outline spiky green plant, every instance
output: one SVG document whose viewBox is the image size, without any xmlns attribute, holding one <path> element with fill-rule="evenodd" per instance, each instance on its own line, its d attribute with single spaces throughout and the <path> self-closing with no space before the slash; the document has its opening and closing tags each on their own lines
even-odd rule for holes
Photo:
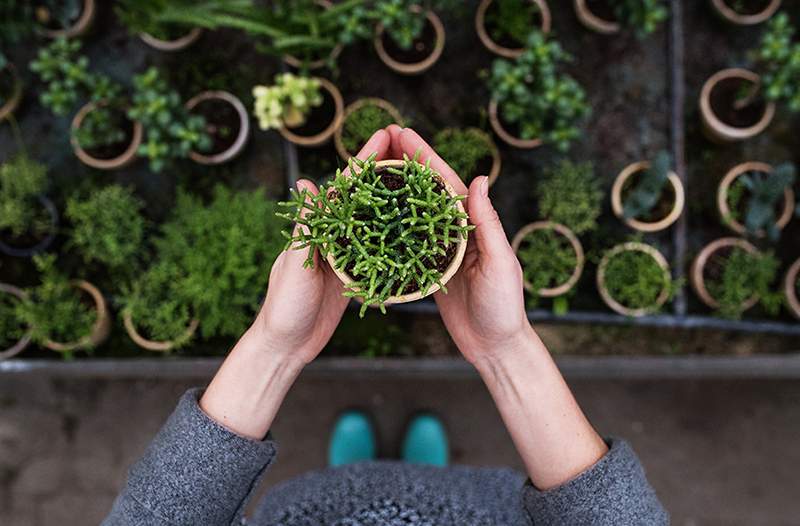
<svg viewBox="0 0 800 526">
<path fill-rule="evenodd" d="M 451 196 L 446 190 L 440 175 L 426 165 L 405 157 L 402 168 L 376 167 L 375 154 L 366 160 L 350 159 L 351 176 L 338 171 L 334 180 L 315 196 L 306 191 L 292 192 L 291 201 L 281 204 L 292 211 L 282 216 L 308 228 L 307 232 L 301 229 L 293 234 L 284 233 L 289 240 L 287 246 L 297 249 L 311 247 L 305 266 L 313 266 L 313 252 L 318 249 L 323 258 L 332 255 L 336 268 L 353 278 L 344 294 L 362 300 L 362 317 L 370 305 L 378 306 L 385 313 L 385 303 L 390 297 L 419 291 L 425 294 L 434 285 L 440 285 L 444 271 L 454 255 L 459 242 L 466 239 L 471 227 L 460 224 L 468 218 L 456 205 L 465 196 Z"/>
<path fill-rule="evenodd" d="M 706 277 L 706 287 L 709 293 L 719 304 L 717 311 L 720 316 L 733 319 L 739 319 L 743 311 L 743 304 L 756 294 L 759 298 L 759 302 L 768 314 L 776 315 L 780 309 L 783 299 L 781 294 L 775 288 L 775 282 L 780 263 L 776 257 L 771 252 L 763 253 L 751 253 L 740 248 L 736 247 L 719 263 L 720 271 L 716 277 Z"/>
<path fill-rule="evenodd" d="M 732 217 L 722 218 L 727 221 L 732 220 L 743 221 L 747 232 L 754 235 L 760 232 L 766 232 L 772 240 L 777 240 L 781 233 L 776 224 L 776 210 L 779 204 L 784 197 L 785 191 L 793 185 L 796 177 L 794 164 L 784 162 L 769 173 L 751 172 L 741 175 L 731 184 L 727 198 Z M 744 218 L 740 217 L 744 208 Z"/>
<path fill-rule="evenodd" d="M 762 86 L 763 93 L 767 100 L 785 103 L 790 111 L 795 112 L 800 111 L 800 42 L 794 42 L 796 30 L 786 13 L 778 13 L 768 24 L 767 28 L 762 37 L 759 47 L 751 53 L 760 65 Z"/>
<path fill-rule="evenodd" d="M 367 103 L 357 109 L 347 116 L 342 125 L 342 142 L 346 150 L 352 154 L 355 155 L 371 136 L 378 130 L 386 127 L 396 122 L 388 111 L 376 105 Z"/>
<path fill-rule="evenodd" d="M 630 189 L 624 196 L 623 213 L 624 217 L 629 219 L 634 218 L 640 219 L 648 218 L 660 200 L 669 182 L 669 177 L 671 166 L 671 157 L 668 152 L 663 151 L 658 153 L 649 169 L 637 173 Z"/>
<path fill-rule="evenodd" d="M 637 250 L 624 250 L 617 253 L 610 258 L 605 269 L 605 286 L 609 295 L 622 305 L 630 309 L 648 309 L 653 308 L 665 288 L 669 290 L 671 296 L 677 288 L 677 285 L 668 275 L 651 255 Z"/>
<path fill-rule="evenodd" d="M 44 235 L 52 227 L 49 216 L 43 213 L 37 201 L 37 197 L 45 192 L 47 185 L 46 166 L 31 159 L 26 154 L 21 154 L 0 165 L 0 230 L 8 230 L 13 236 L 18 237 L 27 233 L 37 237 Z"/>
<path fill-rule="evenodd" d="M 468 182 L 478 175 L 489 175 L 475 173 L 479 161 L 493 154 L 491 139 L 481 130 L 474 128 L 459 129 L 455 128 L 447 128 L 437 133 L 434 137 L 434 147 L 437 152 L 459 176 L 463 180 Z"/>
<path fill-rule="evenodd" d="M 597 219 L 601 212 L 603 194 L 591 163 L 582 163 L 578 164 L 564 160 L 546 170 L 542 179 L 536 187 L 535 193 L 538 201 L 539 213 L 542 218 L 565 225 L 577 235 L 593 230 L 597 227 Z"/>
</svg>

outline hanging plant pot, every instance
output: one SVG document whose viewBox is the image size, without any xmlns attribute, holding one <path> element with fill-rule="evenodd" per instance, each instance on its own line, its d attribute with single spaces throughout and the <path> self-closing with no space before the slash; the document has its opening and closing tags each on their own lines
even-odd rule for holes
<svg viewBox="0 0 800 526">
<path fill-rule="evenodd" d="M 12 63 L 8 62 L 0 71 L 0 121 L 5 119 L 15 111 L 19 105 L 22 99 L 22 82 L 16 68 Z"/>
<path fill-rule="evenodd" d="M 750 2 L 757 5 L 753 8 L 746 10 L 747 6 L 740 8 L 732 7 L 733 0 L 711 0 L 712 5 L 718 14 L 722 16 L 727 21 L 734 24 L 743 26 L 759 24 L 766 21 L 774 15 L 781 5 L 781 0 L 758 1 Z"/>
<path fill-rule="evenodd" d="M 668 177 L 669 185 L 662 191 L 662 195 L 650 217 L 642 218 L 625 217 L 625 198 L 627 190 L 631 187 L 636 176 L 651 168 L 651 162 L 642 161 L 631 164 L 622 170 L 615 180 L 611 194 L 611 203 L 614 214 L 628 226 L 640 232 L 655 232 L 663 230 L 672 225 L 681 215 L 685 205 L 685 192 L 680 179 L 674 171 L 670 171 Z"/>
<path fill-rule="evenodd" d="M 146 350 L 158 352 L 168 352 L 192 338 L 198 328 L 199 322 L 196 318 L 192 319 L 184 334 L 174 340 L 166 341 L 156 341 L 150 340 L 142 336 L 137 330 L 130 312 L 126 310 L 123 314 L 123 322 L 126 332 L 136 345 Z"/>
<path fill-rule="evenodd" d="M 306 62 L 293 55 L 287 54 L 283 56 L 284 62 L 294 68 L 299 69 L 306 68 L 310 70 L 320 69 L 335 61 L 341 53 L 343 49 L 343 44 L 340 43 L 334 46 L 327 58 L 320 58 Z M 332 7 L 333 3 L 328 0 L 314 0 L 316 5 L 326 10 Z"/>
<path fill-rule="evenodd" d="M 577 16 L 582 25 L 595 32 L 602 34 L 615 34 L 620 32 L 621 28 L 620 24 L 614 20 L 613 14 L 610 9 L 612 2 L 607 2 L 605 6 L 608 12 L 598 13 L 592 11 L 588 6 L 587 0 L 574 0 L 574 9 Z"/>
<path fill-rule="evenodd" d="M 481 0 L 475 15 L 475 25 L 478 36 L 484 46 L 491 52 L 503 57 L 512 59 L 519 57 L 525 49 L 519 45 L 524 43 L 507 42 L 494 40 L 490 35 L 491 29 L 487 28 L 487 12 L 494 7 L 494 0 Z M 538 22 L 539 29 L 545 34 L 549 33 L 551 29 L 552 19 L 548 4 L 545 0 L 530 0 L 538 10 L 539 19 Z"/>
<path fill-rule="evenodd" d="M 377 128 L 369 131 L 370 135 L 379 129 L 384 128 L 394 123 L 403 126 L 404 120 L 399 110 L 391 103 L 383 99 L 372 97 L 358 99 L 344 109 L 341 125 L 337 127 L 334 133 L 334 142 L 337 152 L 342 159 L 346 161 L 355 156 L 369 137 L 353 137 L 348 134 L 348 123 L 353 119 L 359 119 L 360 113 L 369 108 L 375 108 L 381 112 L 384 118 L 376 124 Z"/>
<path fill-rule="evenodd" d="M 0 252 L 13 257 L 31 257 L 48 249 L 54 240 L 58 230 L 59 218 L 58 212 L 52 201 L 44 195 L 38 195 L 37 199 L 49 220 L 49 227 L 45 234 L 36 234 L 30 233 L 18 238 L 11 237 L 8 232 L 0 232 Z"/>
<path fill-rule="evenodd" d="M 543 141 L 539 138 L 531 139 L 523 139 L 516 136 L 509 132 L 502 122 L 499 112 L 498 102 L 492 100 L 489 104 L 489 118 L 490 124 L 495 133 L 506 143 L 514 147 L 522 149 L 531 149 L 536 148 L 542 145 Z"/>
<path fill-rule="evenodd" d="M 50 340 L 45 341 L 43 345 L 49 349 L 58 352 L 69 352 L 90 349 L 98 346 L 106 340 L 110 332 L 111 325 L 109 313 L 105 299 L 100 291 L 95 286 L 88 282 L 83 280 L 76 280 L 71 283 L 88 295 L 94 303 L 94 308 L 97 316 L 90 333 L 77 341 L 63 343 Z"/>
<path fill-rule="evenodd" d="M 425 15 L 427 23 L 421 36 L 412 43 L 411 49 L 406 50 L 397 45 L 386 31 L 383 25 L 379 23 L 376 28 L 374 40 L 374 47 L 380 58 L 388 67 L 396 72 L 406 75 L 418 75 L 430 69 L 441 57 L 445 43 L 445 29 L 439 17 L 432 10 L 426 10 Z M 423 13 L 422 7 L 414 4 L 410 9 L 416 16 Z"/>
<path fill-rule="evenodd" d="M 569 246 L 574 253 L 575 259 L 575 265 L 570 271 L 569 277 L 561 283 L 554 283 L 547 287 L 537 287 L 526 278 L 523 283 L 526 290 L 532 294 L 541 297 L 550 298 L 563 295 L 570 291 L 577 283 L 581 276 L 585 263 L 585 256 L 583 248 L 576 235 L 567 226 L 549 221 L 541 221 L 527 224 L 513 237 L 512 247 L 516 255 L 520 256 L 520 250 L 524 248 L 525 244 L 530 237 L 538 233 L 549 232 L 563 239 L 562 245 Z"/>
<path fill-rule="evenodd" d="M 119 113 L 120 123 L 125 123 L 126 140 L 119 143 L 90 150 L 84 149 L 76 138 L 76 132 L 81 126 L 87 115 L 98 108 L 97 103 L 91 102 L 81 108 L 75 116 L 71 124 L 71 142 L 73 150 L 80 161 L 91 167 L 102 170 L 114 170 L 123 168 L 131 164 L 136 158 L 137 152 L 143 140 L 143 126 L 137 121 L 131 121 L 123 109 L 117 108 L 111 110 Z"/>
<path fill-rule="evenodd" d="M 719 301 L 708 291 L 707 280 L 715 278 L 714 273 L 721 266 L 720 262 L 725 260 L 730 253 L 735 249 L 743 250 L 751 254 L 758 254 L 757 249 L 750 243 L 744 239 L 730 237 L 717 239 L 705 246 L 693 261 L 690 273 L 690 282 L 696 294 L 705 305 L 715 310 L 721 307 Z M 756 294 L 743 302 L 740 311 L 744 312 L 757 304 L 760 298 Z"/>
<path fill-rule="evenodd" d="M 31 331 L 27 330 L 17 341 L 7 348 L 0 348 L 0 361 L 13 357 L 21 352 L 30 344 L 31 338 Z M 0 282 L 0 294 L 4 294 L 13 298 L 12 301 L 22 300 L 25 299 L 26 295 L 24 291 L 14 286 Z"/>
<path fill-rule="evenodd" d="M 639 317 L 654 313 L 669 300 L 672 292 L 672 284 L 669 266 L 665 258 L 655 247 L 639 242 L 629 242 L 615 246 L 604 255 L 599 265 L 597 273 L 597 284 L 599 292 L 604 302 L 614 311 L 625 316 L 634 317 Z M 624 300 L 617 298 L 613 290 L 613 284 L 609 284 L 609 267 L 615 264 L 614 259 L 628 252 L 634 253 L 638 257 L 642 256 L 641 265 L 653 265 L 654 272 L 647 275 L 656 276 L 663 285 L 646 305 L 627 305 Z"/>
<path fill-rule="evenodd" d="M 771 173 L 773 169 L 769 164 L 758 162 L 746 162 L 736 166 L 729 171 L 720 183 L 717 193 L 717 204 L 722 222 L 733 231 L 741 235 L 748 235 L 748 230 L 739 218 L 743 217 L 743 211 L 731 209 L 730 196 L 731 188 L 739 177 L 751 172 Z M 776 213 L 776 229 L 781 230 L 786 226 L 794 215 L 795 205 L 795 195 L 792 187 L 786 186 L 784 193 L 783 206 L 780 213 Z M 764 237 L 767 233 L 762 229 L 753 234 L 757 237 Z M 746 200 L 742 200 L 741 206 L 746 204 Z"/>
<path fill-rule="evenodd" d="M 176 52 L 186 49 L 198 40 L 203 32 L 202 28 L 196 27 L 190 30 L 185 34 L 174 39 L 168 40 L 161 39 L 147 33 L 143 33 L 139 34 L 140 39 L 153 48 L 165 52 Z"/>
<path fill-rule="evenodd" d="M 46 37 L 54 39 L 59 38 L 72 38 L 84 35 L 89 29 L 95 17 L 96 11 L 96 4 L 95 0 L 83 0 L 80 15 L 72 21 L 70 27 L 53 27 L 55 23 L 54 17 L 48 8 L 40 5 L 35 10 L 37 21 L 44 26 L 43 33 Z"/>
<path fill-rule="evenodd" d="M 294 126 L 287 124 L 278 129 L 284 138 L 297 145 L 309 147 L 318 146 L 330 140 L 341 124 L 344 112 L 344 104 L 342 96 L 338 88 L 327 79 L 316 77 L 323 91 L 323 101 L 322 105 L 313 109 L 308 117 L 304 122 Z"/>
<path fill-rule="evenodd" d="M 244 148 L 250 135 L 250 120 L 246 109 L 241 101 L 233 95 L 224 91 L 205 91 L 190 99 L 186 104 L 186 108 L 192 112 L 203 116 L 206 121 L 206 131 L 212 139 L 212 149 L 207 153 L 190 152 L 189 157 L 196 162 L 207 165 L 215 165 L 227 162 L 239 155 Z"/>
<path fill-rule="evenodd" d="M 702 87 L 699 102 L 701 117 L 706 134 L 714 141 L 723 142 L 741 141 L 754 137 L 762 132 L 769 126 L 775 115 L 776 107 L 774 103 L 762 100 L 757 97 L 761 83 L 760 75 L 738 67 L 720 71 L 711 76 Z M 745 97 L 740 96 L 744 87 L 749 87 L 751 92 Z"/>
<path fill-rule="evenodd" d="M 797 259 L 787 272 L 785 279 L 784 288 L 788 306 L 791 312 L 796 318 L 800 319 L 800 259 Z"/>
</svg>

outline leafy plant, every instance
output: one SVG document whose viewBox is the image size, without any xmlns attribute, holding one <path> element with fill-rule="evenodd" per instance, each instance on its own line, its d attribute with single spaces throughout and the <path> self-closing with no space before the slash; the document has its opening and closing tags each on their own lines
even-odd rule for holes
<svg viewBox="0 0 800 526">
<path fill-rule="evenodd" d="M 296 127 L 303 124 L 314 107 L 319 107 L 323 102 L 320 83 L 318 79 L 289 73 L 283 73 L 275 76 L 275 84 L 271 86 L 258 85 L 253 88 L 253 95 L 255 100 L 254 111 L 262 130 L 275 129 L 285 126 L 290 127 Z"/>
<path fill-rule="evenodd" d="M 753 254 L 737 247 L 732 250 L 720 264 L 719 276 L 706 279 L 706 286 L 709 293 L 719 304 L 718 313 L 723 317 L 737 319 L 741 317 L 744 303 L 754 295 L 758 295 L 760 303 L 769 315 L 777 315 L 783 300 L 781 293 L 772 289 L 780 264 L 776 257 L 771 253 L 761 253 Z"/>
<path fill-rule="evenodd" d="M 605 286 L 611 297 L 624 306 L 631 309 L 646 309 L 654 306 L 665 287 L 673 294 L 677 286 L 665 271 L 651 255 L 637 250 L 623 250 L 615 255 L 608 261 L 605 271 Z"/>
<path fill-rule="evenodd" d="M 491 139 L 483 132 L 474 128 L 459 129 L 455 128 L 447 128 L 437 133 L 434 138 L 435 149 L 454 171 L 465 181 L 469 181 L 476 175 L 475 171 L 480 160 L 492 155 L 492 148 Z"/>
<path fill-rule="evenodd" d="M 577 235 L 593 230 L 597 227 L 596 221 L 601 212 L 603 194 L 591 163 L 577 164 L 564 160 L 545 171 L 543 178 L 536 188 L 536 196 L 541 217 L 565 225 Z"/>
<path fill-rule="evenodd" d="M 401 49 L 409 50 L 416 39 L 420 37 L 425 25 L 425 16 L 411 11 L 412 6 L 419 5 L 419 0 L 376 0 L 374 3 L 375 17 L 384 27 L 387 33 Z"/>
<path fill-rule="evenodd" d="M 795 112 L 800 111 L 800 43 L 792 41 L 797 31 L 786 13 L 780 13 L 771 19 L 763 35 L 759 47 L 753 51 L 754 58 L 761 63 L 761 78 L 765 99 L 772 101 L 786 103 L 790 111 Z"/>
<path fill-rule="evenodd" d="M 776 209 L 784 196 L 785 190 L 793 185 L 796 178 L 794 165 L 790 163 L 783 163 L 769 173 L 755 172 L 749 172 L 740 176 L 731 184 L 727 198 L 731 214 L 726 220 L 740 220 L 740 211 L 744 208 L 744 225 L 749 233 L 755 234 L 761 231 L 766 231 L 772 240 L 779 238 L 780 232 L 776 225 Z"/>
<path fill-rule="evenodd" d="M 361 316 L 371 304 L 378 306 L 385 312 L 385 303 L 391 296 L 420 291 L 424 294 L 434 285 L 441 285 L 441 278 L 461 239 L 465 239 L 470 228 L 459 224 L 468 217 L 456 206 L 465 196 L 451 196 L 445 189 L 438 174 L 429 167 L 406 157 L 402 169 L 388 167 L 377 169 L 374 154 L 366 160 L 350 159 L 351 177 L 338 170 L 334 180 L 316 195 L 292 191 L 291 200 L 283 205 L 292 211 L 282 216 L 308 228 L 307 232 L 300 230 L 292 235 L 285 233 L 289 240 L 287 247 L 317 249 L 324 258 L 331 253 L 337 267 L 355 280 L 347 286 L 346 296 L 363 300 Z M 313 266 L 313 249 L 304 265 Z"/>
<path fill-rule="evenodd" d="M 622 24 L 633 29 L 639 38 L 643 38 L 657 30 L 661 23 L 666 20 L 669 15 L 668 10 L 663 0 L 613 0 L 612 5 L 616 18 Z"/>
<path fill-rule="evenodd" d="M 20 300 L 11 294 L 0 292 L 0 351 L 4 350 L 13 345 L 23 337 L 26 331 L 25 325 L 18 317 L 17 310 Z"/>
<path fill-rule="evenodd" d="M 51 227 L 49 216 L 42 214 L 37 202 L 37 197 L 45 192 L 47 186 L 46 167 L 42 164 L 31 159 L 27 155 L 21 154 L 0 165 L 0 230 L 7 230 L 15 237 L 19 237 L 27 233 L 37 237 L 45 234 Z"/>
<path fill-rule="evenodd" d="M 562 151 L 566 151 L 572 142 L 582 135 L 578 124 L 591 113 L 584 90 L 574 78 L 560 71 L 560 66 L 572 58 L 556 41 L 549 40 L 541 31 L 533 29 L 529 37 L 523 54 L 513 61 L 498 59 L 494 61 L 488 80 L 488 84 L 493 100 L 498 103 L 501 117 L 510 124 L 517 125 L 521 139 L 540 139 L 544 142 L 552 144 Z"/>
<path fill-rule="evenodd" d="M 342 125 L 342 142 L 346 150 L 355 155 L 371 136 L 378 130 L 386 127 L 395 122 L 395 120 L 389 112 L 378 106 L 371 104 L 364 104 L 349 115 L 345 119 Z"/>
<path fill-rule="evenodd" d="M 487 28 L 495 41 L 500 42 L 505 39 L 509 39 L 523 46 L 527 41 L 531 30 L 534 26 L 536 18 L 540 13 L 538 5 L 528 0 L 495 0 L 486 15 Z"/>
<path fill-rule="evenodd" d="M 517 255 L 522 267 L 524 278 L 536 291 L 546 288 L 553 288 L 564 284 L 570 279 L 578 263 L 577 256 L 569 240 L 552 229 L 538 229 L 528 234 L 524 239 L 518 251 Z M 534 296 L 538 295 L 534 292 Z"/>
<path fill-rule="evenodd" d="M 630 189 L 624 196 L 623 213 L 625 218 L 645 218 L 649 217 L 660 200 L 669 182 L 669 176 L 671 168 L 671 157 L 668 152 L 663 151 L 658 153 L 649 169 L 637 173 Z"/>
</svg>

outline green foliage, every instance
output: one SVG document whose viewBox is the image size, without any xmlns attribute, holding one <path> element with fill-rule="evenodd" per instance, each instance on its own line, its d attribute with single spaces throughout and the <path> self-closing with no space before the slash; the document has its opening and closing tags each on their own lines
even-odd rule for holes
<svg viewBox="0 0 800 526">
<path fill-rule="evenodd" d="M 623 25 L 633 29 L 639 38 L 643 38 L 657 30 L 660 25 L 668 18 L 669 12 L 663 0 L 615 0 L 612 2 L 615 15 L 617 19 Z"/>
<path fill-rule="evenodd" d="M 649 217 L 660 200 L 669 182 L 669 175 L 671 168 L 671 157 L 668 152 L 662 151 L 657 155 L 650 168 L 634 175 L 633 185 L 624 196 L 623 212 L 625 218 L 636 218 L 640 219 Z"/>
<path fill-rule="evenodd" d="M 495 0 L 486 14 L 486 26 L 494 41 L 499 42 L 507 38 L 522 46 L 528 41 L 528 37 L 540 12 L 538 5 L 528 0 Z"/>
<path fill-rule="evenodd" d="M 388 111 L 375 105 L 369 104 L 365 104 L 350 114 L 344 121 L 342 125 L 342 142 L 346 150 L 355 156 L 360 149 L 377 130 L 384 128 L 395 122 L 395 120 Z"/>
<path fill-rule="evenodd" d="M 492 154 L 491 139 L 483 132 L 475 128 L 460 129 L 456 128 L 447 128 L 437 133 L 434 138 L 435 150 L 462 179 L 468 182 L 477 175 L 475 171 L 480 160 Z"/>
<path fill-rule="evenodd" d="M 618 302 L 629 309 L 648 309 L 654 306 L 666 286 L 672 294 L 677 287 L 654 258 L 649 254 L 636 250 L 624 250 L 611 257 L 606 267 L 605 274 L 605 283 L 608 293 Z"/>
<path fill-rule="evenodd" d="M 73 223 L 70 235 L 71 244 L 76 248 L 86 263 L 98 262 L 114 270 L 134 266 L 138 254 L 142 246 L 144 237 L 145 221 L 141 213 L 144 203 L 128 188 L 117 185 L 110 185 L 83 197 L 73 197 L 67 200 L 66 217 Z"/>
<path fill-rule="evenodd" d="M 347 273 L 353 280 L 344 295 L 363 300 L 362 317 L 369 305 L 377 305 L 385 312 L 385 303 L 391 296 L 420 291 L 424 294 L 435 284 L 440 285 L 444 267 L 461 239 L 466 239 L 469 228 L 458 223 L 468 217 L 457 209 L 457 202 L 463 200 L 464 196 L 451 197 L 443 186 L 439 175 L 430 168 L 406 157 L 402 170 L 389 167 L 377 170 L 374 154 L 364 162 L 352 157 L 350 161 L 351 177 L 338 170 L 335 179 L 316 195 L 293 191 L 291 201 L 281 204 L 292 211 L 282 216 L 308 228 L 307 232 L 299 231 L 293 235 L 285 234 L 290 240 L 288 245 L 295 248 L 312 247 L 325 257 L 330 253 L 334 259 L 336 268 Z M 313 249 L 305 265 L 313 266 Z"/>
<path fill-rule="evenodd" d="M 19 319 L 17 311 L 20 300 L 11 294 L 0 292 L 0 352 L 13 345 L 23 337 L 26 331 L 26 327 L 23 322 Z"/>
<path fill-rule="evenodd" d="M 573 248 L 568 239 L 552 229 L 539 229 L 528 234 L 521 244 L 517 255 L 521 264 L 525 280 L 532 285 L 536 291 L 546 288 L 553 288 L 565 284 L 571 277 L 578 263 L 577 257 Z"/>
<path fill-rule="evenodd" d="M 597 227 L 596 221 L 601 212 L 603 194 L 591 163 L 576 164 L 564 159 L 558 164 L 546 171 L 543 178 L 536 188 L 540 217 L 565 225 L 578 235 L 593 230 Z"/>
<path fill-rule="evenodd" d="M 258 119 L 260 128 L 264 130 L 281 128 L 282 126 L 295 127 L 302 125 L 314 107 L 319 107 L 323 102 L 320 83 L 318 79 L 289 73 L 283 73 L 275 76 L 275 84 L 271 86 L 258 85 L 253 88 L 253 95 L 255 100 L 254 113 Z"/>
<path fill-rule="evenodd" d="M 0 165 L 0 230 L 9 230 L 13 236 L 18 237 L 28 233 L 38 237 L 46 233 L 51 228 L 50 217 L 42 215 L 37 200 L 37 196 L 44 193 L 47 187 L 46 168 L 43 164 L 30 159 L 27 155 L 21 154 Z"/>
<path fill-rule="evenodd" d="M 786 13 L 778 13 L 768 24 L 767 29 L 764 33 L 759 46 L 754 52 L 754 56 L 761 64 L 761 76 L 765 97 L 771 101 L 786 103 L 790 111 L 795 112 L 800 111 L 800 43 L 793 41 L 796 30 Z"/>
<path fill-rule="evenodd" d="M 4 53 L 8 51 L 22 40 L 32 35 L 34 31 L 33 10 L 33 6 L 28 2 L 21 2 L 17 0 L 0 0 L 0 71 L 4 68 L 8 61 Z"/>
<path fill-rule="evenodd" d="M 781 235 L 776 225 L 776 210 L 783 199 L 786 188 L 790 188 L 794 183 L 796 178 L 794 165 L 790 163 L 783 163 L 775 168 L 771 173 L 750 172 L 742 175 L 731 186 L 728 198 L 729 206 L 734 217 L 740 208 L 743 199 L 747 199 L 744 220 L 745 227 L 749 233 L 754 234 L 762 230 L 767 232 L 771 239 L 775 240 Z"/>
<path fill-rule="evenodd" d="M 783 300 L 781 294 L 773 288 L 780 264 L 778 260 L 772 253 L 752 254 L 740 248 L 734 248 L 721 263 L 719 277 L 706 279 L 706 286 L 709 293 L 719 304 L 718 313 L 725 318 L 740 319 L 743 309 L 743 304 L 754 295 L 758 295 L 761 304 L 770 315 L 777 315 Z"/>
<path fill-rule="evenodd" d="M 424 28 L 426 21 L 424 14 L 412 13 L 411 7 L 419 4 L 419 0 L 376 0 L 374 4 L 375 17 L 384 27 L 387 33 L 401 49 L 410 50 L 415 40 L 420 37 Z"/>
<path fill-rule="evenodd" d="M 580 122 L 589 115 L 590 111 L 583 88 L 574 78 L 560 71 L 560 66 L 571 60 L 571 56 L 556 41 L 550 40 L 540 30 L 532 30 L 526 48 L 522 55 L 513 61 L 498 58 L 494 62 L 487 82 L 493 98 L 498 104 L 500 114 L 507 123 L 518 126 L 520 137 L 524 139 L 538 138 L 564 151 L 581 135 Z"/>
</svg>

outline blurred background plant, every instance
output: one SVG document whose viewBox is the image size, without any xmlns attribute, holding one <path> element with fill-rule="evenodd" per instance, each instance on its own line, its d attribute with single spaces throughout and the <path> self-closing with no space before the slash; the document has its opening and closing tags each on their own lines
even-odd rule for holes
<svg viewBox="0 0 800 526">
<path fill-rule="evenodd" d="M 320 106 L 323 101 L 319 79 L 288 73 L 282 73 L 275 77 L 274 84 L 270 86 L 261 85 L 253 87 L 254 105 L 254 113 L 262 130 L 277 129 L 284 126 L 292 128 L 303 124 L 314 107 Z"/>
</svg>

